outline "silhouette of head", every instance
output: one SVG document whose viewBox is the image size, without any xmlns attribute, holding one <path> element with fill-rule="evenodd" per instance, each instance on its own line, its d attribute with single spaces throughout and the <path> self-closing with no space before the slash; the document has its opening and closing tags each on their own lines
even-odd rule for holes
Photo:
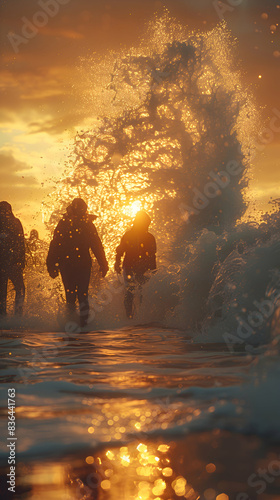
<svg viewBox="0 0 280 500">
<path fill-rule="evenodd" d="M 11 215 L 12 213 L 12 209 L 11 205 L 7 202 L 6 201 L 2 201 L 1 203 L 0 201 L 0 214 L 3 215 Z"/>
<path fill-rule="evenodd" d="M 141 231 L 148 231 L 148 228 L 151 222 L 151 218 L 149 216 L 145 211 L 141 210 L 136 215 L 133 224 L 133 226 L 136 230 Z"/>
<path fill-rule="evenodd" d="M 36 229 L 32 229 L 34 230 L 31 230 L 30 235 L 30 239 L 35 239 L 33 240 L 38 239 L 39 239 L 39 234 L 37 230 Z"/>
<path fill-rule="evenodd" d="M 72 202 L 70 206 L 71 207 L 71 211 L 74 215 L 78 216 L 82 216 L 86 214 L 87 210 L 87 205 L 83 199 L 79 198 L 75 198 Z"/>
</svg>

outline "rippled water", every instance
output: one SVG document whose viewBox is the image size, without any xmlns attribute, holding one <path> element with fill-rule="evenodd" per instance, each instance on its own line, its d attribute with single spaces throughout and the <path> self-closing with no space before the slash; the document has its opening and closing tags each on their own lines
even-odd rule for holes
<svg viewBox="0 0 280 500">
<path fill-rule="evenodd" d="M 144 499 L 156 499 L 198 498 L 226 500 L 226 495 L 231 499 L 244 490 L 256 494 L 256 488 L 250 489 L 246 481 L 260 463 L 270 462 L 274 454 L 280 456 L 280 447 L 271 443 L 269 428 L 275 440 L 279 413 L 277 405 L 269 422 L 265 426 L 265 416 L 260 414 L 254 402 L 260 400 L 269 413 L 273 413 L 274 388 L 267 401 L 264 396 L 267 375 L 265 358 L 257 359 L 243 353 L 232 355 L 223 344 L 195 345 L 182 331 L 140 326 L 112 331 L 98 331 L 68 338 L 63 333 L 20 333 L 2 332 L 1 345 L 3 356 L 1 366 L 1 428 L 2 498 L 6 498 L 5 476 L 7 461 L 7 388 L 16 388 L 17 484 L 17 498 L 32 499 Z M 265 498 L 274 499 L 279 498 L 277 491 L 278 477 L 272 483 L 267 485 Z M 268 362 L 273 364 L 273 355 Z"/>
</svg>

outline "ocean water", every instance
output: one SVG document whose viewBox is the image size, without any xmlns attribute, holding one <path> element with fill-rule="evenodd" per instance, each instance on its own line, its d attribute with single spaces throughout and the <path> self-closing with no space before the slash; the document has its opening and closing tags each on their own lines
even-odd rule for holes
<svg viewBox="0 0 280 500">
<path fill-rule="evenodd" d="M 232 354 L 224 344 L 194 343 L 183 331 L 152 326 L 137 326 L 111 330 L 103 330 L 66 337 L 64 333 L 20 332 L 2 331 L 1 338 L 2 359 L 0 372 L 1 382 L 1 498 L 10 498 L 7 493 L 7 408 L 8 389 L 15 388 L 16 416 L 16 494 L 11 498 L 38 499 L 134 499 L 221 498 L 242 498 L 237 495 L 245 492 L 249 498 L 278 499 L 280 489 L 278 469 L 280 453 L 279 402 L 279 357 L 274 348 L 267 347 L 262 354 L 254 355 L 245 352 Z M 258 493 L 262 488 L 256 477 L 249 486 L 250 476 L 270 467 L 272 462 L 277 464 L 269 475 L 270 482 L 265 481 L 265 495 L 259 497 Z"/>
<path fill-rule="evenodd" d="M 16 417 L 16 493 L 10 497 L 31 500 L 81 499 L 128 500 L 174 500 L 178 498 L 214 500 L 280 500 L 279 305 L 279 239 L 280 217 L 277 202 L 273 214 L 256 214 L 253 221 L 246 214 L 248 203 L 246 191 L 257 146 L 260 119 L 254 98 L 244 85 L 241 71 L 237 69 L 235 44 L 223 23 L 208 33 L 191 32 L 166 14 L 152 20 L 138 46 L 100 60 L 94 57 L 81 60 L 80 68 L 84 99 L 80 106 L 91 107 L 94 119 L 92 129 L 78 132 L 63 178 L 54 177 L 55 189 L 42 204 L 43 216 L 50 234 L 72 198 L 80 195 L 87 201 L 90 212 L 98 215 L 96 223 L 112 270 L 102 281 L 94 264 L 90 289 L 91 316 L 86 331 L 80 331 L 77 317 L 65 319 L 63 288 L 60 279 L 52 280 L 47 276 L 43 257 L 28 264 L 24 275 L 27 289 L 24 317 L 12 317 L 13 291 L 8 289 L 8 318 L 1 322 L 1 448 L 1 499 L 9 498 L 7 486 L 8 389 L 15 389 Z M 121 279 L 112 273 L 115 247 L 140 208 L 148 211 L 152 218 L 151 230 L 158 242 L 158 270 L 143 287 L 143 303 L 136 295 L 134 320 L 126 320 L 123 304 L 124 288 Z"/>
</svg>

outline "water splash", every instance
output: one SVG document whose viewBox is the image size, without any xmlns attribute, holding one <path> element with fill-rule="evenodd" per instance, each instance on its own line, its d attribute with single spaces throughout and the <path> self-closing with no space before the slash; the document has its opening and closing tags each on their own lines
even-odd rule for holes
<svg viewBox="0 0 280 500">
<path fill-rule="evenodd" d="M 63 178 L 58 181 L 56 190 L 44 204 L 45 219 L 51 231 L 72 198 L 78 195 L 86 199 L 90 211 L 98 214 L 97 224 L 111 265 L 114 259 L 114 251 L 122 234 L 130 224 L 137 210 L 143 207 L 152 215 L 152 231 L 157 238 L 159 270 L 145 287 L 144 300 L 135 321 L 142 322 L 158 321 L 166 326 L 194 331 L 202 327 L 208 331 L 208 338 L 224 342 L 224 334 L 228 331 L 235 332 L 239 326 L 237 317 L 245 310 L 249 313 L 255 299 L 263 300 L 268 289 L 273 285 L 269 270 L 276 254 L 269 236 L 276 234 L 279 223 L 279 213 L 265 219 L 263 225 L 240 222 L 247 207 L 246 195 L 255 141 L 258 132 L 259 118 L 252 94 L 244 86 L 236 58 L 236 42 L 223 22 L 209 32 L 190 32 L 166 13 L 162 16 L 157 16 L 148 24 L 146 32 L 138 46 L 118 53 L 111 53 L 101 61 L 95 58 L 82 61 L 81 68 L 84 102 L 93 111 L 93 129 L 79 132 L 76 137 L 72 156 Z M 213 180 L 213 174 L 224 172 L 232 161 L 239 165 L 238 173 L 213 196 L 209 195 L 205 209 L 197 204 L 196 216 L 185 216 L 180 207 L 184 206 L 193 207 L 196 192 L 203 193 Z M 96 314 L 96 328 L 112 328 L 126 324 L 123 316 L 122 295 L 117 295 L 110 303 L 110 315 Z M 263 338 L 267 336 L 267 324 L 263 323 L 260 327 Z"/>
<path fill-rule="evenodd" d="M 48 228 L 52 229 L 72 198 L 78 195 L 87 200 L 90 210 L 99 215 L 98 226 L 111 262 L 120 236 L 132 220 L 136 207 L 146 209 L 151 213 L 161 254 L 167 253 L 166 249 L 185 247 L 186 225 L 182 219 L 179 207 L 183 203 L 191 206 L 194 195 L 194 187 L 202 191 L 209 180 L 209 173 L 223 170 L 229 161 L 236 160 L 242 165 L 241 173 L 232 178 L 230 184 L 213 200 L 208 208 L 200 212 L 193 224 L 196 229 L 214 224 L 219 229 L 232 225 L 243 215 L 246 208 L 243 191 L 246 186 L 256 124 L 256 111 L 252 99 L 247 90 L 243 88 L 240 74 L 233 65 L 234 42 L 225 25 L 221 24 L 208 33 L 189 32 L 166 13 L 149 22 L 145 36 L 138 46 L 117 54 L 111 54 L 102 62 L 93 59 L 82 62 L 86 74 L 84 95 L 89 106 L 98 113 L 99 119 L 92 130 L 83 131 L 77 134 L 71 164 L 67 167 L 65 176 L 58 182 L 57 189 L 43 205 Z M 189 224 L 187 235 L 192 231 Z"/>
</svg>

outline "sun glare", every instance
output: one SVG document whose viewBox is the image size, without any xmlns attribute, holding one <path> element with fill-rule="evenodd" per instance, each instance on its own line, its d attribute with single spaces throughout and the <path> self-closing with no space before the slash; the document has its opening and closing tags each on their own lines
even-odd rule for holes
<svg viewBox="0 0 280 500">
<path fill-rule="evenodd" d="M 136 216 L 137 212 L 141 210 L 143 207 L 142 208 L 142 204 L 139 200 L 132 203 L 132 204 L 128 206 L 123 209 L 123 213 L 128 216 L 133 218 L 134 217 Z"/>
</svg>

